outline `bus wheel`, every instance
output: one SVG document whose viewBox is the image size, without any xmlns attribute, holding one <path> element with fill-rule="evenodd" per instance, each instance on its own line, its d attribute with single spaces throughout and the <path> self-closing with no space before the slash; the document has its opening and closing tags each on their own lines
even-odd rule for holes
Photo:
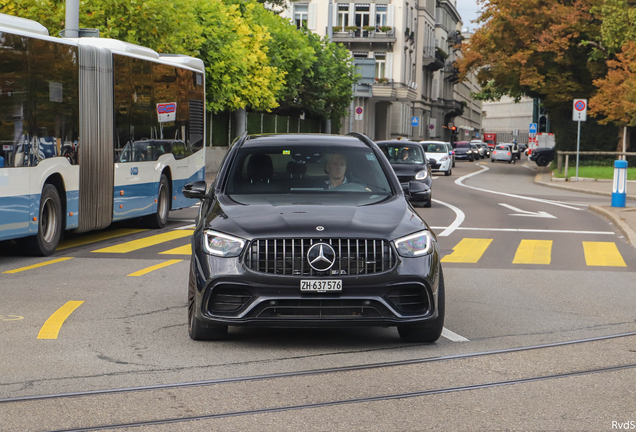
<svg viewBox="0 0 636 432">
<path fill-rule="evenodd" d="M 168 221 L 168 215 L 170 207 L 170 195 L 171 195 L 169 183 L 167 177 L 162 173 L 159 185 L 157 203 L 157 210 L 155 214 L 148 216 L 148 224 L 153 228 L 162 228 L 166 226 Z"/>
<path fill-rule="evenodd" d="M 37 235 L 28 238 L 27 245 L 30 253 L 41 256 L 48 256 L 55 252 L 61 236 L 62 228 L 62 215 L 60 198 L 57 190 L 52 184 L 46 184 L 43 189 L 40 199 L 40 203 L 38 223 L 38 231 Z"/>
</svg>

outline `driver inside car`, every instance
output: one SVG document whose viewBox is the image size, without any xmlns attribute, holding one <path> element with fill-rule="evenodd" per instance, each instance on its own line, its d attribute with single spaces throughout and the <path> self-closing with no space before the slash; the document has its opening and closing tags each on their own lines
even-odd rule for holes
<svg viewBox="0 0 636 432">
<path fill-rule="evenodd" d="M 370 191 L 372 190 L 354 179 L 350 179 L 346 178 L 347 164 L 346 156 L 344 154 L 336 153 L 330 156 L 326 162 L 324 171 L 329 175 L 329 179 L 325 181 L 325 189 L 333 189 L 345 184 L 357 185 L 362 190 Z"/>
</svg>

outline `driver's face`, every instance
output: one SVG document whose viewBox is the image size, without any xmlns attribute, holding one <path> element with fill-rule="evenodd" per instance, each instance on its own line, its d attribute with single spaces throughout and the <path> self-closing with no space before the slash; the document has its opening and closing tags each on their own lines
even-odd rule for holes
<svg viewBox="0 0 636 432">
<path fill-rule="evenodd" d="M 335 154 L 330 157 L 326 167 L 326 170 L 329 175 L 331 179 L 339 180 L 344 178 L 347 167 L 346 162 L 344 155 L 340 154 Z"/>
</svg>

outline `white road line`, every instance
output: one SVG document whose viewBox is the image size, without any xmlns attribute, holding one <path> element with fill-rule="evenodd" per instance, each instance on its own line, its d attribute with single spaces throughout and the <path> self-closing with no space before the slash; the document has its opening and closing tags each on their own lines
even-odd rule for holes
<svg viewBox="0 0 636 432">
<path fill-rule="evenodd" d="M 194 224 L 184 226 L 175 228 L 173 229 L 178 230 L 183 230 L 195 228 L 197 226 Z"/>
<path fill-rule="evenodd" d="M 579 234 L 602 235 L 615 235 L 615 232 L 597 231 L 585 231 L 563 230 L 530 229 L 504 228 L 489 228 L 467 227 L 457 227 L 456 230 L 475 231 L 490 231 L 513 232 L 547 233 L 566 234 Z M 443 230 L 448 228 L 446 227 L 431 227 L 431 229 L 438 230 Z"/>
<path fill-rule="evenodd" d="M 453 332 L 444 327 L 442 331 L 441 336 L 446 338 L 454 342 L 467 342 L 470 340 Z"/>
<path fill-rule="evenodd" d="M 443 205 L 448 207 L 455 212 L 456 218 L 450 226 L 446 227 L 442 233 L 438 234 L 438 236 L 448 236 L 460 226 L 463 222 L 465 218 L 465 214 L 458 208 L 450 204 L 440 201 L 436 199 L 432 199 L 432 201 Z"/>
<path fill-rule="evenodd" d="M 466 185 L 461 182 L 468 178 L 482 173 L 489 170 L 489 168 L 484 166 L 480 166 L 481 171 L 477 171 L 466 175 L 459 178 L 455 180 L 455 184 L 468 188 L 480 191 L 504 196 L 521 199 L 543 203 L 558 206 L 575 210 L 581 210 L 581 209 L 567 205 L 559 201 L 548 200 L 524 196 L 500 192 L 484 189 Z M 574 205 L 580 205 L 578 204 L 571 204 Z"/>
</svg>

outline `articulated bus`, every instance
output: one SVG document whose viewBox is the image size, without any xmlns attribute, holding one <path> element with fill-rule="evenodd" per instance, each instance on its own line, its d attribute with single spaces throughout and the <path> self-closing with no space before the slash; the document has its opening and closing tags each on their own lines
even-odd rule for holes
<svg viewBox="0 0 636 432">
<path fill-rule="evenodd" d="M 143 217 L 147 225 L 157 228 L 166 226 L 169 211 L 194 205 L 196 201 L 184 197 L 181 191 L 185 183 L 204 179 L 205 96 L 204 67 L 202 60 L 186 56 L 159 54 L 150 49 L 116 40 L 89 37 L 71 39 L 50 37 L 45 27 L 33 21 L 0 14 L 0 240 L 21 239 L 31 253 L 45 256 L 54 253 L 63 231 L 83 232 L 105 228 L 114 221 Z"/>
</svg>

